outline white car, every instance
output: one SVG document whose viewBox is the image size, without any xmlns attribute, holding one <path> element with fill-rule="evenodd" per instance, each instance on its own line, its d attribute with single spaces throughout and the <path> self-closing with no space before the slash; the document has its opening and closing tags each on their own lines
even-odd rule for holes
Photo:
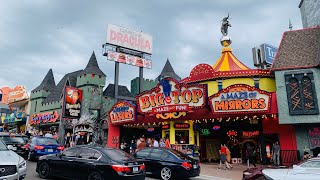
<svg viewBox="0 0 320 180">
<path fill-rule="evenodd" d="M 313 158 L 297 165 L 293 165 L 293 169 L 266 169 L 262 170 L 262 172 L 266 178 L 268 180 L 320 180 L 320 158 Z"/>
<path fill-rule="evenodd" d="M 20 180 L 25 178 L 26 177 L 27 169 L 26 165 L 27 166 L 26 162 L 23 158 L 13 151 L 12 151 L 9 149 L 8 148 L 0 138 L 0 179 L 3 180 Z"/>
</svg>

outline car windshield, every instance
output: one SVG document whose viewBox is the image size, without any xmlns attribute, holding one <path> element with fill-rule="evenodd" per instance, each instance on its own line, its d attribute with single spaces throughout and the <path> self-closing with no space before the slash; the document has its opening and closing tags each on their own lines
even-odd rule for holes
<svg viewBox="0 0 320 180">
<path fill-rule="evenodd" d="M 19 136 L 11 136 L 13 137 L 7 136 L 3 136 L 1 137 L 6 144 L 11 144 L 15 143 L 24 144 L 25 142 L 23 138 Z"/>
<path fill-rule="evenodd" d="M 0 151 L 7 150 L 8 150 L 5 144 L 0 140 Z"/>
<path fill-rule="evenodd" d="M 102 151 L 112 160 L 117 162 L 130 161 L 135 160 L 131 155 L 127 154 L 127 153 L 120 150 L 114 149 L 103 149 Z"/>
<path fill-rule="evenodd" d="M 42 145 L 58 145 L 58 143 L 55 139 L 47 138 L 41 138 L 37 139 L 37 144 Z"/>
</svg>

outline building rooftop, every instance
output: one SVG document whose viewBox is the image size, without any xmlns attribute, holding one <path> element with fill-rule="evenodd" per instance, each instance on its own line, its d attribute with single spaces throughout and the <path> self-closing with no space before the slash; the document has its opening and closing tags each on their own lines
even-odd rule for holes
<svg viewBox="0 0 320 180">
<path fill-rule="evenodd" d="M 56 86 L 53 74 L 52 69 L 50 69 L 41 83 L 38 87 L 31 91 L 33 92 L 41 90 L 45 90 L 50 91 L 52 92 L 55 88 Z"/>
<path fill-rule="evenodd" d="M 134 98 L 134 97 L 131 93 L 126 86 L 120 85 L 119 84 L 118 91 L 118 96 L 128 97 L 130 98 Z M 110 97 L 114 98 L 115 96 L 115 85 L 113 84 L 109 84 L 105 90 L 104 89 L 103 96 Z"/>
<path fill-rule="evenodd" d="M 86 67 L 81 74 L 93 74 L 100 75 L 106 77 L 106 76 L 101 70 L 99 67 L 96 57 L 94 52 L 93 52 Z"/>
<path fill-rule="evenodd" d="M 60 100 L 62 96 L 65 85 L 67 86 L 76 87 L 77 76 L 78 76 L 84 71 L 82 70 L 77 70 L 79 71 L 72 72 L 65 75 L 60 81 L 55 88 L 44 101 L 43 103 L 47 103 L 56 101 L 60 101 Z"/>
<path fill-rule="evenodd" d="M 282 39 L 275 58 L 274 62 L 272 66 L 272 70 L 281 70 L 301 68 L 309 68 L 316 67 L 320 65 L 320 27 L 314 27 L 316 28 L 311 28 L 291 31 L 287 31 L 283 33 Z"/>
<path fill-rule="evenodd" d="M 182 79 L 177 75 L 172 67 L 171 63 L 170 62 L 168 58 L 165 64 L 164 69 L 163 67 L 161 74 L 155 79 L 157 80 L 161 77 L 159 76 L 166 77 L 171 77 L 178 80 L 179 81 Z"/>
</svg>

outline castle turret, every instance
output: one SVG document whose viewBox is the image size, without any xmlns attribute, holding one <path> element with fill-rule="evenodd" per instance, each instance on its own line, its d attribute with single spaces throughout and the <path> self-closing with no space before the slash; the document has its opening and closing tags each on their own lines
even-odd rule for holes
<svg viewBox="0 0 320 180">
<path fill-rule="evenodd" d="M 166 62 L 166 63 L 161 73 L 156 79 L 156 81 L 159 81 L 160 78 L 171 77 L 178 80 L 179 81 L 182 79 L 177 75 L 173 69 L 171 64 L 168 58 Z"/>
<path fill-rule="evenodd" d="M 48 97 L 51 92 L 55 91 L 56 87 L 56 86 L 53 74 L 52 69 L 50 69 L 41 83 L 38 87 L 31 91 L 30 100 L 31 101 L 30 114 L 33 114 L 40 111 L 40 108 L 45 99 Z"/>
</svg>

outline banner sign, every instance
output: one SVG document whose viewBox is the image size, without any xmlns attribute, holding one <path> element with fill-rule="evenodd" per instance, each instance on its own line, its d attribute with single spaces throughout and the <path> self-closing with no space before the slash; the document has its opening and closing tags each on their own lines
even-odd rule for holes
<svg viewBox="0 0 320 180">
<path fill-rule="evenodd" d="M 135 121 L 137 116 L 136 110 L 136 106 L 127 101 L 120 101 L 113 105 L 113 106 L 109 112 L 108 115 L 109 113 L 110 122 L 113 124 L 127 122 Z"/>
<path fill-rule="evenodd" d="M 181 129 L 186 129 L 190 128 L 190 125 L 187 123 L 175 123 L 174 126 L 174 128 Z"/>
<path fill-rule="evenodd" d="M 198 108 L 202 108 L 205 106 L 207 99 L 207 86 L 202 84 L 188 84 L 180 83 L 176 80 L 172 78 L 165 78 L 160 81 L 156 87 L 148 91 L 144 91 L 135 98 L 137 99 L 138 111 L 142 114 L 157 114 L 169 112 L 187 112 L 193 109 Z"/>
<path fill-rule="evenodd" d="M 271 97 L 271 93 L 266 92 L 259 89 L 258 88 L 243 84 L 238 84 L 236 85 L 232 85 L 225 89 L 221 90 L 216 94 L 209 97 L 209 102 L 213 113 L 220 113 L 224 114 L 229 113 L 237 113 L 260 112 L 269 112 L 270 110 Z"/>
<path fill-rule="evenodd" d="M 263 61 L 269 64 L 272 64 L 277 51 L 277 48 L 271 45 L 265 43 L 261 45 L 262 52 L 263 56 L 262 57 Z"/>
<path fill-rule="evenodd" d="M 256 131 L 242 131 L 241 137 L 244 138 L 250 138 L 255 137 L 260 135 L 258 134 L 260 134 L 258 130 Z"/>
<path fill-rule="evenodd" d="M 112 51 L 108 51 L 107 54 L 107 59 L 111 61 L 113 61 L 130 65 L 141 67 L 149 69 L 153 68 L 152 67 L 152 62 L 151 60 L 147 60 L 139 57 L 134 56 L 121 53 L 114 52 Z"/>
<path fill-rule="evenodd" d="M 80 118 L 81 114 L 81 110 L 82 98 L 83 93 L 82 90 L 77 88 L 66 86 L 65 91 L 65 99 L 63 117 L 66 118 Z"/>
<path fill-rule="evenodd" d="M 8 123 L 13 123 L 22 121 L 26 121 L 26 118 L 27 116 L 25 112 L 24 108 L 15 108 L 13 113 L 9 115 L 5 116 L 3 123 L 7 124 Z"/>
<path fill-rule="evenodd" d="M 29 99 L 29 97 L 27 93 L 26 88 L 23 86 L 16 86 L 8 92 L 7 98 L 7 102 L 8 104 L 20 101 Z"/>
<path fill-rule="evenodd" d="M 54 112 L 48 112 L 37 114 L 32 115 L 30 118 L 30 120 L 29 124 L 38 124 L 47 123 L 56 122 L 59 117 L 59 115 L 57 111 L 52 111 Z"/>
<path fill-rule="evenodd" d="M 136 31 L 126 28 L 118 26 L 112 24 L 108 24 L 107 31 L 107 43 L 110 44 L 123 47 L 126 48 L 143 52 L 150 54 L 152 54 L 152 36 Z"/>
<path fill-rule="evenodd" d="M 315 128 L 309 129 L 308 133 L 309 137 L 309 139 L 310 149 L 314 149 L 315 148 L 320 147 L 320 128 L 316 127 Z"/>
</svg>

